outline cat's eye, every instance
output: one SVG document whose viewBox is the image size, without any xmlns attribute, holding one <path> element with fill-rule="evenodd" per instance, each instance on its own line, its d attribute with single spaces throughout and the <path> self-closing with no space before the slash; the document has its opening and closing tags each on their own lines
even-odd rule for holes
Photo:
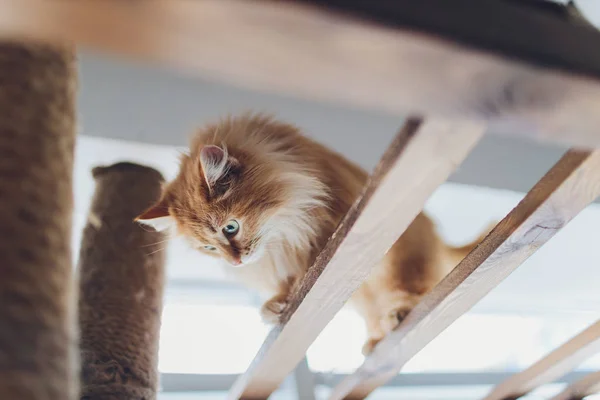
<svg viewBox="0 0 600 400">
<path fill-rule="evenodd" d="M 227 223 L 223 228 L 223 233 L 227 235 L 228 236 L 232 236 L 238 233 L 239 229 L 239 223 L 235 220 L 231 220 L 227 222 Z"/>
<path fill-rule="evenodd" d="M 206 245 L 205 244 L 204 249 L 211 251 L 217 250 L 216 249 L 216 247 L 210 245 Z"/>
</svg>

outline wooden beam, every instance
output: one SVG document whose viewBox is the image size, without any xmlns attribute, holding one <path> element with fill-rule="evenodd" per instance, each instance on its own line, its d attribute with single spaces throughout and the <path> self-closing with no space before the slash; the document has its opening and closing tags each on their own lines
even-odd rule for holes
<svg viewBox="0 0 600 400">
<path fill-rule="evenodd" d="M 164 63 L 180 69 L 252 88 L 405 115 L 410 113 L 455 118 L 471 118 L 520 129 L 520 133 L 578 146 L 599 146 L 600 106 L 600 57 L 595 47 L 600 41 L 600 34 L 595 29 L 516 6 L 510 2 L 470 0 L 422 0 L 325 2 L 334 12 L 296 2 L 233 0 L 154 0 L 131 2 L 116 0 L 93 0 L 81 2 L 34 0 L 0 0 L 0 36 L 73 41 L 80 45 L 147 61 Z"/>
<path fill-rule="evenodd" d="M 520 373 L 514 375 L 494 388 L 494 390 L 487 395 L 484 400 L 503 400 L 509 398 L 517 398 L 544 384 L 552 382 L 571 371 L 586 359 L 592 356 L 600 351 L 600 321 L 598 321 L 528 368 Z"/>
<path fill-rule="evenodd" d="M 515 269 L 600 194 L 600 151 L 588 152 L 571 150 L 543 177 L 525 197 L 462 262 L 416 306 L 399 327 L 380 343 L 373 352 L 357 370 L 334 389 L 330 399 L 362 399 L 397 374 L 409 360 L 502 281 Z"/>
<path fill-rule="evenodd" d="M 272 393 L 305 355 L 306 350 L 369 274 L 371 270 L 422 209 L 423 205 L 432 193 L 464 159 L 480 138 L 485 126 L 471 123 L 450 123 L 442 121 L 409 119 L 383 156 L 372 176 L 360 200 L 355 203 L 293 294 L 291 300 L 291 306 L 283 316 L 282 323 L 271 331 L 246 373 L 240 377 L 229 393 L 229 399 L 264 399 Z M 382 221 L 386 221 L 386 230 L 380 229 Z"/>
<path fill-rule="evenodd" d="M 593 373 L 587 375 L 581 379 L 571 384 L 564 390 L 550 400 L 581 400 L 588 396 L 595 394 L 600 393 L 600 371 Z"/>
</svg>

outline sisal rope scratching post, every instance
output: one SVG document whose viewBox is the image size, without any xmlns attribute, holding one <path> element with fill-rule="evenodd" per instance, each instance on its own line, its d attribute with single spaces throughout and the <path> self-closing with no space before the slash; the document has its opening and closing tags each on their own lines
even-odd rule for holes
<svg viewBox="0 0 600 400">
<path fill-rule="evenodd" d="M 76 397 L 74 302 L 72 295 L 71 222 L 72 206 L 72 177 L 75 129 L 76 70 L 74 53 L 69 50 L 40 44 L 0 42 L 0 399 L 21 400 L 68 400 Z"/>
<path fill-rule="evenodd" d="M 158 378 L 157 366 L 158 356 L 158 345 L 164 278 L 164 235 L 134 222 L 135 218 L 159 198 L 163 179 L 159 172 L 151 168 L 129 163 L 121 163 L 106 167 L 97 167 L 92 171 L 96 182 L 96 190 L 82 242 L 79 265 L 80 284 L 79 315 L 81 335 L 82 387 L 81 400 L 150 400 L 156 398 Z"/>
</svg>

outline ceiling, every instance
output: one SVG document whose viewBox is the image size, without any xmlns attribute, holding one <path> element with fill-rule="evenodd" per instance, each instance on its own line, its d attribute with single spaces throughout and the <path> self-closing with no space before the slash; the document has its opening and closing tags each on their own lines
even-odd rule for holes
<svg viewBox="0 0 600 400">
<path fill-rule="evenodd" d="M 84 50 L 81 54 L 81 92 L 79 108 L 82 131 L 84 135 L 156 144 L 184 146 L 196 127 L 227 114 L 251 110 L 271 113 L 304 129 L 306 134 L 331 147 L 368 169 L 372 169 L 402 123 L 402 117 L 370 111 L 349 108 L 238 88 L 221 83 L 178 74 L 154 65 L 146 65 L 109 57 Z M 503 135 L 486 136 L 450 181 L 526 192 L 564 152 L 563 148 L 536 143 Z"/>
</svg>

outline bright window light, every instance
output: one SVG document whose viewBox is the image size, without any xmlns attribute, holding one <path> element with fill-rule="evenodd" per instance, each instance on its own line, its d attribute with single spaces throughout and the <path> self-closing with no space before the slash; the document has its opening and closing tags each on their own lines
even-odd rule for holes
<svg viewBox="0 0 600 400">
<path fill-rule="evenodd" d="M 600 278 L 600 248 L 597 244 L 597 228 L 600 224 L 600 207 L 594 205 L 589 207 L 544 247 L 496 288 L 469 312 L 444 332 L 404 367 L 406 372 L 469 372 L 503 371 L 525 368 L 596 320 L 600 318 L 600 293 L 597 289 Z M 161 331 L 160 370 L 167 373 L 228 374 L 243 373 L 254 356 L 269 330 L 259 319 L 256 299 L 240 288 L 234 287 L 225 291 L 218 287 L 229 280 L 213 261 L 201 256 L 181 241 L 168 243 L 168 294 L 166 298 Z M 438 224 L 440 234 L 449 242 L 457 245 L 472 240 L 490 221 L 501 219 L 522 198 L 522 194 L 499 190 L 445 183 L 426 204 L 426 210 Z M 178 149 L 166 146 L 152 146 L 83 136 L 78 139 L 75 175 L 75 195 L 74 246 L 78 244 L 95 184 L 89 171 L 98 164 L 107 164 L 127 159 L 159 168 L 169 178 L 175 173 Z M 325 373 L 348 373 L 361 364 L 363 357 L 359 352 L 366 337 L 362 321 L 352 310 L 344 309 L 329 324 L 308 352 L 309 364 L 313 370 Z M 581 368 L 600 368 L 600 355 L 585 362 Z"/>
</svg>

